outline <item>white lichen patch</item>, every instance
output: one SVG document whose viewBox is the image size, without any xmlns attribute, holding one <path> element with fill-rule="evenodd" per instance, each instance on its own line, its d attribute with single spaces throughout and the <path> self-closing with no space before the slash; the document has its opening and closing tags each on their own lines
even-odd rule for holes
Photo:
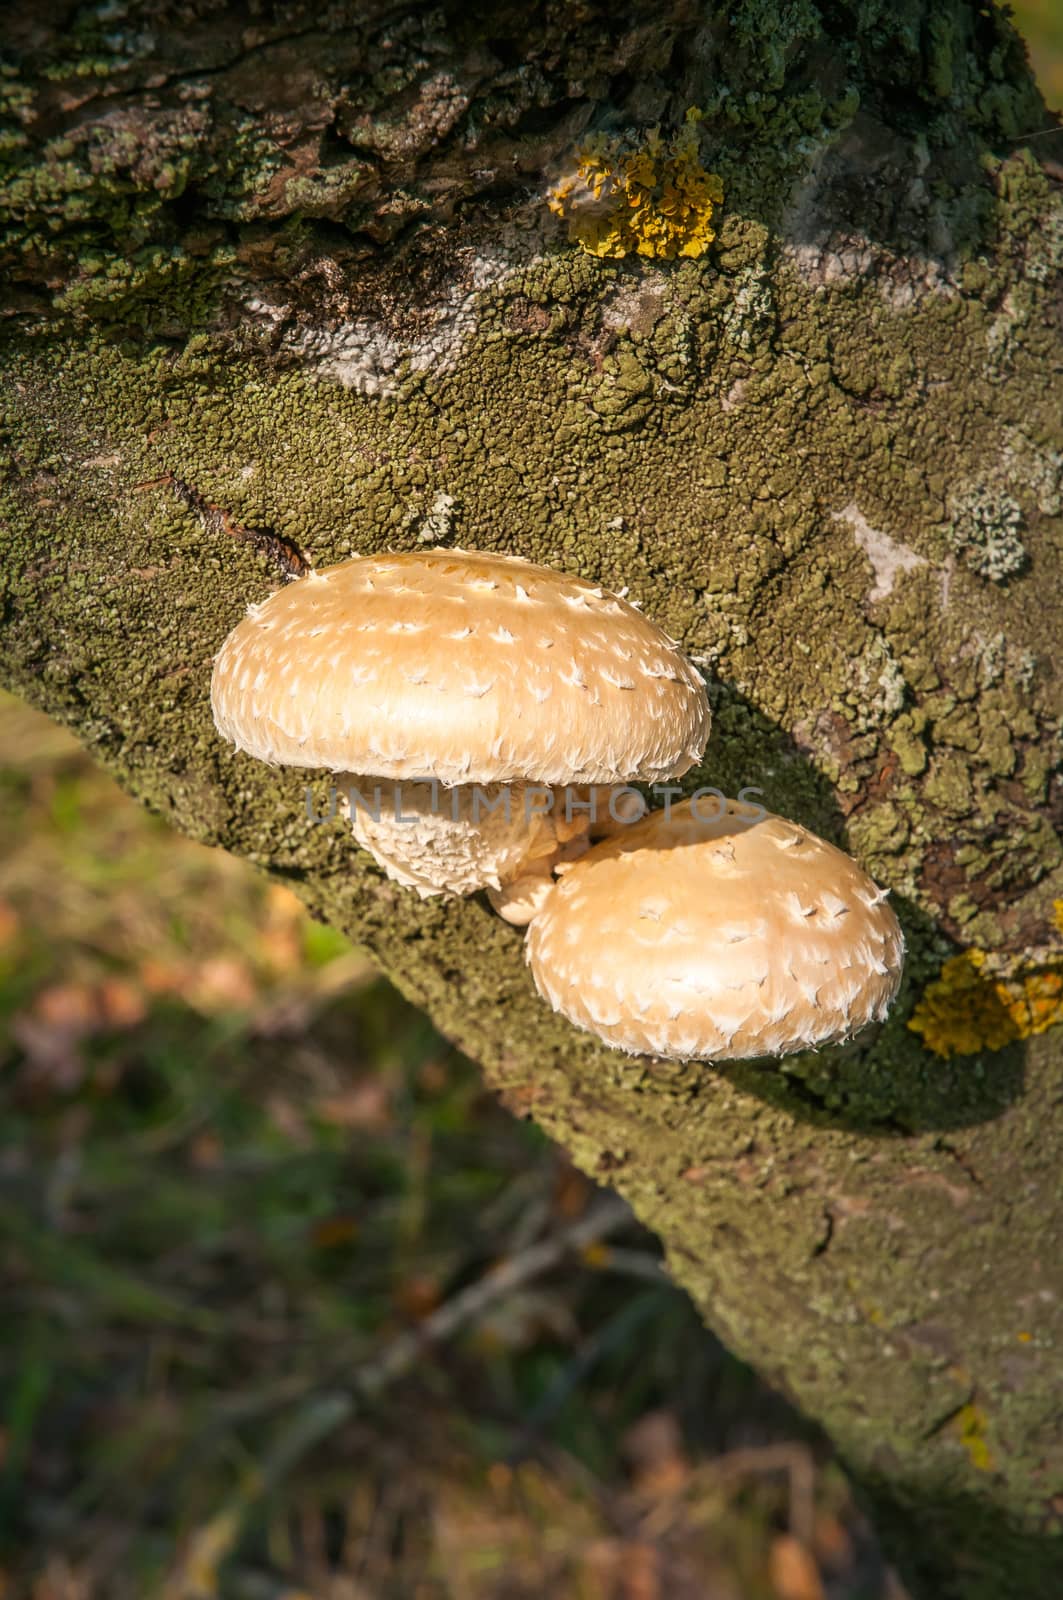
<svg viewBox="0 0 1063 1600">
<path fill-rule="evenodd" d="M 417 534 L 420 543 L 444 544 L 451 535 L 455 508 L 457 503 L 453 496 L 441 491 L 435 495 L 428 513 L 421 521 Z"/>
<path fill-rule="evenodd" d="M 306 369 L 364 395 L 385 396 L 399 392 L 405 376 L 452 370 L 476 325 L 480 296 L 517 268 L 515 262 L 467 251 L 462 273 L 433 304 L 421 308 L 416 331 L 401 332 L 381 319 L 363 317 L 322 328 L 295 327 L 282 337 L 282 351 L 298 358 Z M 283 322 L 285 308 L 268 308 L 260 302 L 251 308 Z"/>
<path fill-rule="evenodd" d="M 1025 275 L 1029 281 L 1042 285 L 1051 281 L 1063 266 L 1063 204 L 1057 195 L 1039 219 L 1038 226 L 1030 228 L 1024 237 Z"/>
<path fill-rule="evenodd" d="M 1011 483 L 1022 486 L 1033 499 L 1039 511 L 1046 516 L 1058 516 L 1063 510 L 1063 452 L 1037 444 L 1018 427 L 1006 429 L 1008 442 L 1004 454 L 1004 474 Z"/>
<path fill-rule="evenodd" d="M 880 727 L 900 712 L 904 705 L 906 688 L 902 669 L 885 637 L 873 636 L 859 657 L 850 663 L 849 687 L 845 695 L 845 711 L 847 719 L 857 733 L 866 733 Z"/>
<path fill-rule="evenodd" d="M 985 638 L 975 631 L 960 655 L 973 657 L 978 667 L 982 685 L 987 688 L 1007 680 L 1028 693 L 1040 663 L 1036 653 L 1010 644 L 1003 631 Z"/>
<path fill-rule="evenodd" d="M 954 494 L 949 506 L 948 540 L 953 550 L 976 575 L 998 583 L 1018 573 L 1026 563 L 1026 552 L 1020 535 L 1025 523 L 1021 506 L 1007 491 L 994 484 L 983 483 L 970 485 Z"/>
<path fill-rule="evenodd" d="M 952 299 L 959 291 L 945 261 L 919 252 L 899 254 L 871 241 L 861 234 L 834 233 L 817 240 L 786 243 L 782 257 L 792 263 L 805 283 L 813 288 L 841 286 L 856 280 L 873 283 L 885 303 L 895 310 L 905 309 L 931 294 Z"/>
<path fill-rule="evenodd" d="M 760 337 L 771 329 L 775 320 L 775 306 L 770 277 L 767 266 L 761 261 L 741 270 L 733 280 L 733 296 L 722 312 L 722 329 L 729 342 L 742 351 L 751 351 Z"/>
<path fill-rule="evenodd" d="M 647 269 L 639 278 L 624 282 L 604 300 L 601 313 L 601 327 L 610 332 L 648 334 L 664 315 L 667 308 L 668 281 L 663 273 L 654 269 Z"/>
<path fill-rule="evenodd" d="M 839 174 L 846 171 L 841 147 L 823 144 L 806 177 L 795 190 L 783 224 L 783 259 L 791 264 L 805 284 L 814 288 L 843 287 L 856 281 L 872 284 L 887 305 L 899 311 L 929 296 L 955 297 L 960 291 L 952 270 L 953 243 L 932 211 L 925 177 L 929 164 L 928 151 L 917 140 L 914 149 L 896 152 L 897 158 L 916 165 L 893 180 L 901 183 L 904 204 L 929 242 L 929 249 L 897 252 L 842 222 L 835 188 Z M 883 131 L 872 126 L 860 130 L 854 125 L 842 141 L 851 143 L 854 162 L 862 170 L 885 155 L 877 150 Z"/>
<path fill-rule="evenodd" d="M 1007 643 L 1005 633 L 999 632 L 986 640 L 976 639 L 983 686 L 990 687 L 1004 679 L 1007 661 Z"/>
<path fill-rule="evenodd" d="M 999 312 L 990 322 L 986 331 L 986 357 L 983 374 L 991 382 L 999 382 L 1011 369 L 1017 349 L 1021 346 L 1021 334 L 1031 318 L 1032 297 L 1025 284 L 1008 290 L 1000 302 Z"/>
<path fill-rule="evenodd" d="M 927 564 L 926 561 L 908 546 L 895 540 L 883 531 L 872 527 L 860 511 L 854 500 L 834 515 L 834 520 L 846 521 L 851 528 L 855 542 L 868 558 L 874 574 L 874 583 L 867 593 L 867 598 L 871 603 L 891 596 L 898 575 Z"/>
</svg>

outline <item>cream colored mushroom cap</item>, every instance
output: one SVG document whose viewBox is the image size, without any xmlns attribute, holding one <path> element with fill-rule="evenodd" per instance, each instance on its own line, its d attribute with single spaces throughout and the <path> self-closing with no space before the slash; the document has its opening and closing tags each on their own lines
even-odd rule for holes
<svg viewBox="0 0 1063 1600">
<path fill-rule="evenodd" d="M 254 607 L 226 638 L 215 660 L 210 698 L 220 733 L 248 753 L 270 763 L 341 770 L 392 778 L 434 777 L 446 784 L 529 781 L 551 784 L 617 782 L 636 775 L 648 780 L 684 773 L 700 756 L 708 736 L 709 714 L 705 684 L 665 633 L 630 604 L 589 583 L 513 557 L 451 549 L 356 558 L 298 580 Z"/>
<path fill-rule="evenodd" d="M 846 1039 L 870 1021 L 884 1019 L 899 984 L 904 949 L 900 927 L 885 895 L 850 857 L 793 822 L 728 801 L 709 821 L 713 800 L 705 796 L 697 803 L 707 820 L 699 820 L 688 802 L 650 816 L 596 847 L 566 871 L 529 927 L 525 951 L 538 989 L 558 1012 L 621 1050 L 673 1058 L 730 1059 L 777 1055 Z"/>
</svg>

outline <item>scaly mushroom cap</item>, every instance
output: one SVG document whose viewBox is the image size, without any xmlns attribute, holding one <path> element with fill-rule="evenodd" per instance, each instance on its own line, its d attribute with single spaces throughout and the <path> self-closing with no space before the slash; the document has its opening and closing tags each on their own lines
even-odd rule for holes
<svg viewBox="0 0 1063 1600">
<path fill-rule="evenodd" d="M 885 895 L 851 858 L 795 823 L 729 802 L 709 821 L 713 801 L 701 799 L 702 821 L 687 802 L 651 816 L 596 847 L 566 870 L 529 927 L 525 951 L 538 989 L 557 1011 L 620 1050 L 672 1058 L 734 1059 L 781 1054 L 843 1040 L 869 1022 L 884 1019 L 899 984 L 904 951 L 901 929 Z"/>
<path fill-rule="evenodd" d="M 222 735 L 250 754 L 271 763 L 371 774 L 395 780 L 431 776 L 446 784 L 528 781 L 551 784 L 619 782 L 636 775 L 648 781 L 683 773 L 700 757 L 709 732 L 706 686 L 665 634 L 631 605 L 589 583 L 512 557 L 452 550 L 360 557 L 306 576 L 253 607 L 228 636 L 215 659 L 211 693 L 215 720 Z"/>
</svg>

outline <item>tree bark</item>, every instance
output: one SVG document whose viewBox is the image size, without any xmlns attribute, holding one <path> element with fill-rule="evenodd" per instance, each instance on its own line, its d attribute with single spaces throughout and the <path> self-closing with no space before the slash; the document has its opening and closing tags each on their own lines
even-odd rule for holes
<svg viewBox="0 0 1063 1600">
<path fill-rule="evenodd" d="M 250 5 L 123 0 L 104 9 L 41 1 L 8 21 L 3 182 L 5 518 L 0 588 L 5 681 L 73 729 L 130 790 L 188 834 L 250 857 L 354 937 L 483 1069 L 514 1112 L 534 1118 L 661 1235 L 671 1268 L 716 1332 L 829 1431 L 917 1596 L 1056 1598 L 1063 1579 L 1063 1453 L 1059 1411 L 1063 1236 L 1059 1031 L 943 1060 L 907 1026 L 914 1004 L 958 944 L 1052 976 L 1060 850 L 1053 823 L 1063 481 L 1060 135 L 1052 130 L 1005 15 L 970 3 L 655 0 L 532 6 Z M 280 540 L 325 564 L 355 553 L 436 542 L 510 551 L 625 588 L 703 664 L 713 687 L 715 731 L 695 784 L 759 785 L 767 805 L 846 845 L 895 895 L 911 952 L 902 1003 L 876 1039 L 773 1065 L 677 1065 L 611 1054 L 551 1015 L 533 993 L 517 933 L 474 902 L 424 902 L 384 881 L 339 825 L 311 825 L 301 775 L 270 771 L 222 746 L 209 717 L 210 656 L 246 606 L 278 585 Z M 716 245 L 695 259 L 590 256 L 547 203 L 590 133 L 638 141 L 677 128 L 699 107 L 702 159 L 725 187 Z"/>
</svg>

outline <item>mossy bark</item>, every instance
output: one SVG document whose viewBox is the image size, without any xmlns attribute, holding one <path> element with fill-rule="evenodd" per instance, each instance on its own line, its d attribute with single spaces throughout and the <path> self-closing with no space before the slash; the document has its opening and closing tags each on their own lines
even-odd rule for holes
<svg viewBox="0 0 1063 1600">
<path fill-rule="evenodd" d="M 1063 1577 L 1063 1446 L 1059 1425 L 1063 1121 L 1058 1032 L 948 1061 L 925 1051 L 907 1024 L 915 998 L 957 942 L 1009 962 L 1052 948 L 1060 853 L 1052 822 L 1062 482 L 1059 150 L 1010 27 L 996 10 L 962 3 L 634 3 L 546 7 L 281 6 L 268 13 L 128 0 L 106 9 L 39 3 L 9 27 L 3 181 L 5 517 L 0 578 L 4 678 L 77 732 L 131 790 L 191 835 L 244 854 L 293 885 L 318 914 L 350 932 L 482 1067 L 515 1113 L 532 1116 L 661 1234 L 673 1269 L 718 1333 L 823 1424 L 840 1448 L 917 1595 L 1057 1597 Z M 275 544 L 230 539 L 232 522 L 291 540 L 318 561 L 426 540 L 516 552 L 630 591 L 707 668 L 717 717 L 705 765 L 685 782 L 762 788 L 766 804 L 847 845 L 895 894 L 911 946 L 905 994 L 879 1038 L 778 1065 L 675 1066 L 610 1054 L 544 1011 L 522 963 L 520 936 L 478 903 L 425 903 L 385 882 L 335 825 L 311 823 L 299 775 L 267 771 L 219 744 L 207 704 L 211 653 L 245 607 L 276 585 Z M 573 245 L 545 202 L 587 132 L 677 128 L 690 105 L 702 109 L 702 158 L 726 190 L 716 246 L 695 260 L 596 260 Z M 225 519 L 172 494 L 174 475 Z"/>
</svg>

